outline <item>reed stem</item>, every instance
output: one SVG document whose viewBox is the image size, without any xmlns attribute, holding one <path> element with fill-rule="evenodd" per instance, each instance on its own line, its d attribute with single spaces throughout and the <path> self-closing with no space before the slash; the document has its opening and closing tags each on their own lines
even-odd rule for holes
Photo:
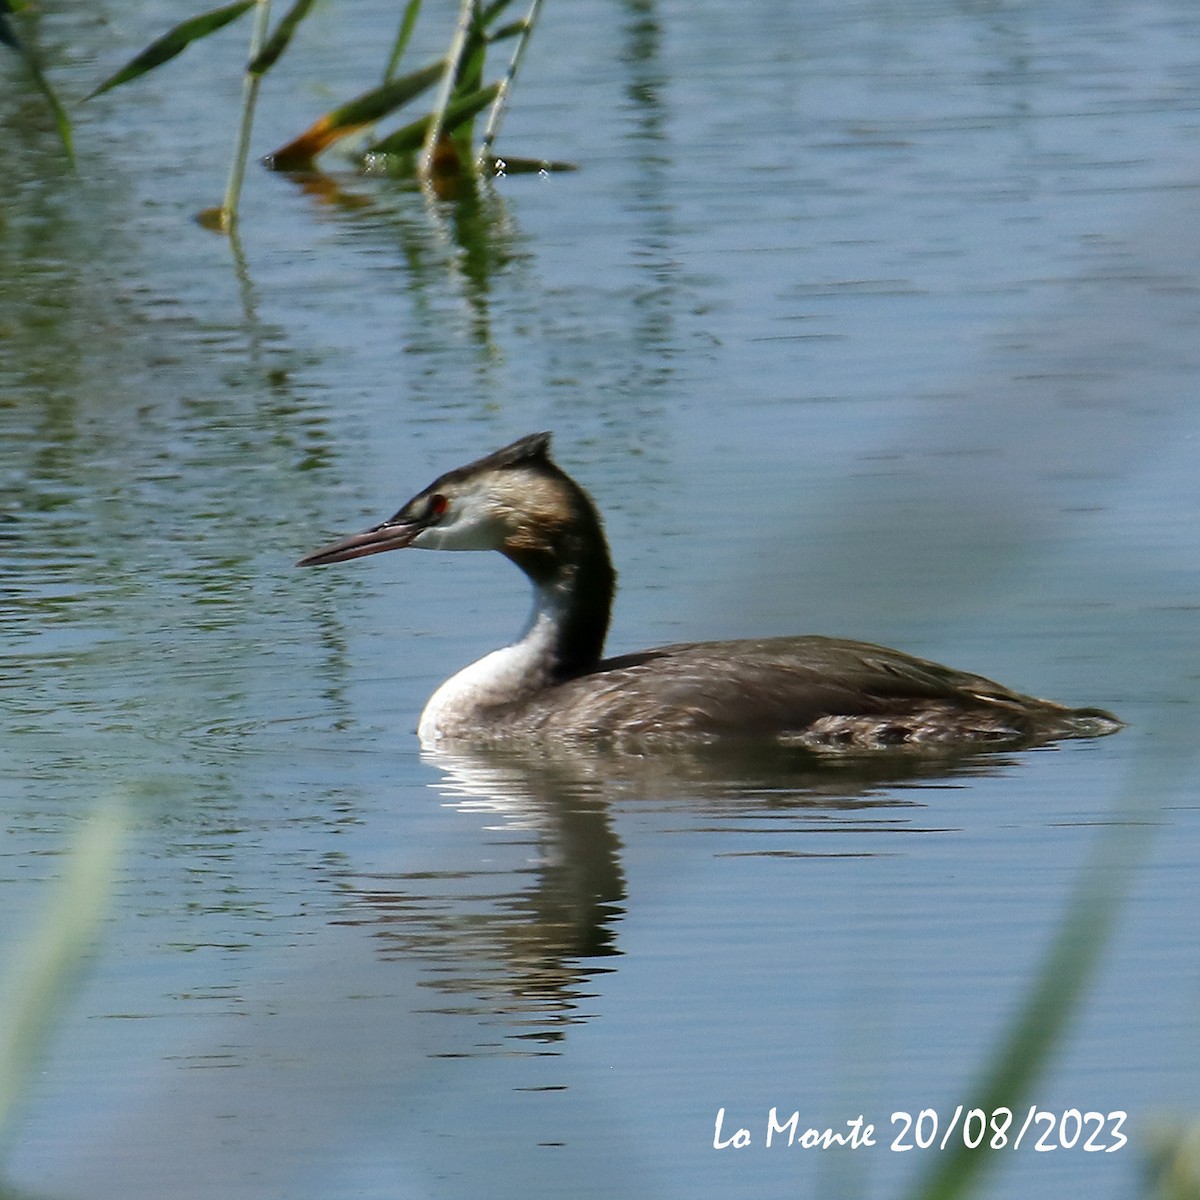
<svg viewBox="0 0 1200 1200">
<path fill-rule="evenodd" d="M 523 24 L 523 28 L 516 44 L 509 66 L 489 114 L 477 162 L 478 167 L 482 170 L 493 153 L 493 147 L 506 111 L 510 92 L 521 65 L 542 5 L 543 0 L 531 0 L 531 4 Z"/>
<path fill-rule="evenodd" d="M 436 98 L 430 121 L 417 162 L 418 177 L 427 183 L 432 179 L 433 162 L 444 124 L 446 113 L 457 78 L 460 64 L 474 20 L 477 0 L 461 0 L 457 24 L 446 60 L 446 66 Z"/>
<path fill-rule="evenodd" d="M 243 104 L 238 138 L 228 177 L 225 194 L 220 211 L 219 228 L 227 233 L 236 222 L 238 208 L 249 152 L 254 113 L 262 75 L 247 70 L 243 86 Z M 253 63 L 258 56 L 266 39 L 270 13 L 270 0 L 257 0 L 257 10 L 251 34 L 248 62 Z"/>
</svg>

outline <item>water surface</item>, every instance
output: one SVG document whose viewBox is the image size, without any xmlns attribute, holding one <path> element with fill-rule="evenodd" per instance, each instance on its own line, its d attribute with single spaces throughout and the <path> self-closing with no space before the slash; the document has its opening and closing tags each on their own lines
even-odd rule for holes
<svg viewBox="0 0 1200 1200">
<path fill-rule="evenodd" d="M 505 131 L 506 152 L 574 160 L 575 174 L 510 178 L 453 206 L 332 165 L 332 191 L 253 171 L 245 198 L 240 261 L 191 217 L 219 196 L 238 94 L 233 41 L 216 42 L 79 111 L 80 170 L 67 172 L 44 116 L 4 60 L 0 285 L 0 574 L 3 819 L 0 932 L 10 947 L 43 912 L 73 835 L 100 800 L 120 800 L 128 833 L 98 954 L 67 1006 L 10 1130 L 6 1180 L 30 1195 L 155 1197 L 900 1195 L 935 1152 L 822 1154 L 760 1145 L 771 1106 L 820 1128 L 963 1104 L 1114 819 L 1154 831 L 1099 976 L 1035 1100 L 1043 1110 L 1127 1110 L 1133 1146 L 1113 1154 L 998 1154 L 986 1195 L 1130 1195 L 1149 1128 L 1197 1110 L 1196 948 L 1196 482 L 1198 21 L 1190 5 L 736 5 L 548 5 Z M 423 757 L 411 732 L 426 694 L 451 670 L 514 635 L 529 602 L 521 579 L 499 557 L 409 554 L 301 573 L 290 564 L 329 536 L 386 515 L 441 471 L 543 427 L 606 513 L 622 583 L 611 649 L 689 638 L 817 632 L 869 638 L 985 673 L 1023 690 L 1117 710 L 1131 725 L 1119 737 L 914 771 L 903 763 L 810 772 L 766 756 L 530 761 Z M 255 143 L 264 153 L 376 70 L 392 7 L 366 4 L 346 23 L 334 5 L 314 18 L 300 56 L 266 87 Z M 70 13 L 44 14 L 39 32 L 57 84 L 76 97 L 176 17 L 153 3 L 120 7 L 100 29 Z M 719 1108 L 755 1135 L 746 1151 L 712 1149 Z"/>
</svg>

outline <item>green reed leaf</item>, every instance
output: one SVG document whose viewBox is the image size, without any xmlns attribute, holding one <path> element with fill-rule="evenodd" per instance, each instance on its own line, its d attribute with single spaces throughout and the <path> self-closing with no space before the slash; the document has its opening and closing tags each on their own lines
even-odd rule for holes
<svg viewBox="0 0 1200 1200">
<path fill-rule="evenodd" d="M 235 2 L 199 15 L 183 22 L 155 41 L 90 93 L 84 99 L 89 100 L 111 89 L 135 79 L 175 57 L 188 47 L 191 43 L 219 30 L 255 6 L 257 0 L 237 0 Z"/>
<path fill-rule="evenodd" d="M 445 71 L 445 61 L 439 61 L 372 89 L 325 114 L 306 131 L 267 157 L 267 164 L 278 170 L 302 170 L 311 167 L 313 160 L 330 145 L 358 129 L 378 121 L 435 84 Z"/>
<path fill-rule="evenodd" d="M 420 11 L 421 0 L 408 0 L 384 73 L 384 82 L 392 79 L 405 50 L 408 45 Z"/>
<path fill-rule="evenodd" d="M 509 6 L 512 0 L 493 0 L 493 3 L 488 6 L 481 12 L 478 19 L 478 23 L 481 27 L 485 27 L 491 23 L 503 10 Z"/>
<path fill-rule="evenodd" d="M 369 91 L 328 113 L 328 120 L 339 126 L 353 125 L 357 126 L 379 120 L 432 86 L 439 80 L 445 69 L 444 61 L 440 60 Z"/>
<path fill-rule="evenodd" d="M 488 43 L 493 44 L 515 37 L 528 34 L 531 28 L 529 21 L 525 17 L 502 26 L 488 34 Z"/>
<path fill-rule="evenodd" d="M 452 135 L 494 99 L 500 87 L 498 82 L 454 100 L 447 106 L 441 130 L 446 135 Z M 402 155 L 416 151 L 421 147 L 433 118 L 431 114 L 401 128 L 371 147 L 369 153 L 375 154 Z"/>
<path fill-rule="evenodd" d="M 247 66 L 247 71 L 253 75 L 262 76 L 272 67 L 285 51 L 301 21 L 307 16 L 315 0 L 295 0 L 293 6 L 281 20 L 260 52 Z"/>
<path fill-rule="evenodd" d="M 23 7 L 24 3 L 13 4 L 10 0 L 0 0 L 0 41 L 9 46 L 23 58 L 35 84 L 46 100 L 51 110 L 59 137 L 69 160 L 74 164 L 74 156 L 71 124 L 63 106 L 42 71 L 37 57 L 17 36 L 8 16 Z"/>
</svg>

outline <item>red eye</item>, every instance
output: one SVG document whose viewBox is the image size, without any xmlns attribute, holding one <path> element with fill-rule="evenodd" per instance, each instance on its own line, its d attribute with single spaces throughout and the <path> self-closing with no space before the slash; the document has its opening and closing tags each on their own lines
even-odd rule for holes
<svg viewBox="0 0 1200 1200">
<path fill-rule="evenodd" d="M 449 507 L 449 503 L 445 496 L 440 494 L 435 494 L 430 497 L 429 506 L 429 515 L 433 517 L 439 517 L 443 515 Z"/>
</svg>

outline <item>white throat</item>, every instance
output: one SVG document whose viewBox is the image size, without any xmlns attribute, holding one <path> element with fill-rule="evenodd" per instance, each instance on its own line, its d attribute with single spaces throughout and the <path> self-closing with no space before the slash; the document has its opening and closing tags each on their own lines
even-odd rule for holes
<svg viewBox="0 0 1200 1200">
<path fill-rule="evenodd" d="M 440 740 L 476 733 L 488 723 L 487 711 L 519 700 L 545 688 L 551 681 L 563 603 L 561 595 L 553 588 L 538 587 L 535 591 L 534 611 L 526 631 L 516 643 L 491 652 L 458 672 L 440 685 L 427 702 L 418 723 L 418 737 L 425 748 L 435 747 Z"/>
</svg>

